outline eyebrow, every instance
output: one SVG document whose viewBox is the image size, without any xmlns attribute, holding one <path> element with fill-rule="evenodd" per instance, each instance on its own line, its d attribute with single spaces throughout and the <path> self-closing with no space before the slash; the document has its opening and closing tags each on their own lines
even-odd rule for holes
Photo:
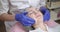
<svg viewBox="0 0 60 32">
<path fill-rule="evenodd" d="M 34 11 L 30 12 L 32 11 L 29 12 L 30 15 L 34 13 L 34 14 L 38 14 Z"/>
</svg>

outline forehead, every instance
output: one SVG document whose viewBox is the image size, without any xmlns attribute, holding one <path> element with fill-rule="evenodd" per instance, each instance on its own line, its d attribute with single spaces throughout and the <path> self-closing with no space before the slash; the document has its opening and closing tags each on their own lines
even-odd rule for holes
<svg viewBox="0 0 60 32">
<path fill-rule="evenodd" d="M 39 11 L 29 11 L 29 14 L 39 14 Z"/>
</svg>

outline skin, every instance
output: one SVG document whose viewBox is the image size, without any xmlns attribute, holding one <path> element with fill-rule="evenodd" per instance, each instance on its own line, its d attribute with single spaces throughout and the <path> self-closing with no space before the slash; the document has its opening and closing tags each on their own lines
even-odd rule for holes
<svg viewBox="0 0 60 32">
<path fill-rule="evenodd" d="M 27 11 L 29 12 L 28 15 L 29 16 L 35 20 L 36 21 L 34 25 L 32 26 L 36 29 L 37 28 L 40 28 L 46 32 L 47 32 L 47 30 L 43 22 L 43 16 L 41 12 L 37 9 L 33 7 L 32 8 L 28 8 Z"/>
<path fill-rule="evenodd" d="M 5 14 L 0 15 L 0 20 L 3 21 L 14 21 L 15 19 L 15 15 L 7 14 L 3 13 Z"/>
</svg>

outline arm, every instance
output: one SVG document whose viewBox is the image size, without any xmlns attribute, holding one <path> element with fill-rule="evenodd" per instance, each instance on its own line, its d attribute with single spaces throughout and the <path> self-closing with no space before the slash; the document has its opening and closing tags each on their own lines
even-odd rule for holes
<svg viewBox="0 0 60 32">
<path fill-rule="evenodd" d="M 9 7 L 9 3 L 8 0 L 0 0 L 0 20 L 3 21 L 9 21 L 7 20 L 11 21 L 15 20 L 14 16 L 15 18 L 15 15 L 12 15 L 8 14 Z"/>
<path fill-rule="evenodd" d="M 8 0 L 3 1 L 5 0 L 0 0 L 0 20 L 5 21 L 3 20 L 7 20 L 10 16 L 8 18 L 9 13 L 8 15 L 7 13 L 9 9 L 9 5 Z M 9 20 L 10 20 L 10 19 L 9 18 Z"/>
<path fill-rule="evenodd" d="M 7 13 L 9 9 L 9 5 L 8 0 L 0 0 L 0 5 L 1 3 L 0 10 L 1 10 L 0 13 L 0 20 L 7 21 L 14 21 L 14 20 L 18 21 L 24 25 L 25 26 L 32 26 L 35 22 L 35 20 L 27 16 L 28 12 L 24 12 L 13 15 L 11 15 Z M 5 1 L 5 2 L 4 3 L 4 1 Z"/>
<path fill-rule="evenodd" d="M 5 13 L 1 15 L 0 16 L 0 20 L 3 21 L 14 21 L 15 19 L 15 15 L 5 14 Z"/>
</svg>

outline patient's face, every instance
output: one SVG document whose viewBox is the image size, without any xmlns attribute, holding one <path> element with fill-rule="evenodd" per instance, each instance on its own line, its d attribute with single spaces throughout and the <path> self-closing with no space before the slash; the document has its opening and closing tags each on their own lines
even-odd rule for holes
<svg viewBox="0 0 60 32">
<path fill-rule="evenodd" d="M 34 9 L 36 8 L 30 8 L 32 9 L 28 10 L 28 16 L 34 19 L 35 21 L 35 25 L 33 26 L 38 26 L 36 25 L 40 26 L 41 24 L 42 22 L 43 24 L 43 17 L 42 13 L 38 10 Z"/>
<path fill-rule="evenodd" d="M 42 13 L 38 10 L 34 8 L 30 8 L 29 10 L 28 8 L 28 15 L 32 17 L 34 16 L 36 18 L 43 18 L 43 17 Z"/>
<path fill-rule="evenodd" d="M 38 20 L 42 20 L 43 22 L 43 16 L 41 12 L 37 10 L 32 10 L 30 11 L 29 11 L 28 15 L 36 20 L 37 19 Z"/>
</svg>

